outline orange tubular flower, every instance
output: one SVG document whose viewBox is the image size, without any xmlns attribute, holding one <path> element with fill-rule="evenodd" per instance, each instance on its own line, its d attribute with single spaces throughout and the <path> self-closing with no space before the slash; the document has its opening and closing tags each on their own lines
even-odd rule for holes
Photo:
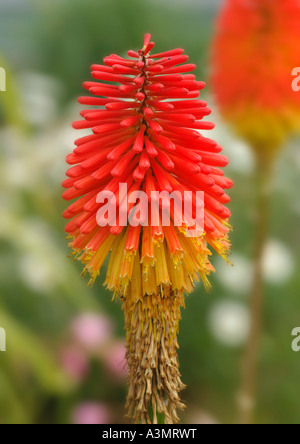
<svg viewBox="0 0 300 444">
<path fill-rule="evenodd" d="M 298 131 L 300 127 L 300 94 L 293 91 L 291 86 L 292 82 L 291 74 L 294 67 L 298 67 L 300 62 L 300 2 L 296 0 L 227 0 L 217 22 L 216 35 L 213 46 L 212 69 L 212 85 L 223 116 L 237 129 L 238 133 L 249 141 L 258 154 L 268 157 L 274 153 L 291 132 Z"/>
<path fill-rule="evenodd" d="M 185 63 L 188 58 L 180 49 L 149 55 L 154 45 L 146 33 L 143 47 L 139 52 L 128 51 L 128 60 L 114 54 L 104 58 L 104 65 L 92 65 L 92 76 L 96 81 L 83 83 L 85 88 L 93 95 L 79 98 L 79 104 L 95 106 L 80 112 L 84 119 L 72 124 L 75 129 L 91 128 L 93 134 L 77 139 L 74 151 L 66 157 L 71 166 L 63 185 L 67 189 L 62 196 L 67 200 L 78 199 L 64 212 L 64 217 L 71 220 L 66 227 L 75 256 L 85 265 L 83 273 L 89 273 L 91 284 L 96 279 L 107 256 L 110 254 L 106 276 L 105 285 L 122 300 L 127 334 L 127 358 L 129 369 L 129 390 L 127 400 L 128 415 L 138 422 L 157 422 L 157 413 L 163 413 L 165 424 L 179 421 L 175 410 L 183 407 L 178 395 L 183 386 L 180 377 L 177 353 L 177 334 L 181 308 L 184 304 L 184 296 L 193 290 L 195 281 L 201 278 L 205 286 L 209 286 L 207 275 L 214 270 L 209 260 L 209 245 L 225 258 L 229 252 L 228 230 L 229 211 L 224 205 L 230 200 L 223 190 L 232 186 L 232 181 L 225 177 L 221 169 L 227 162 L 216 142 L 201 135 L 198 130 L 212 128 L 213 124 L 200 120 L 210 113 L 207 103 L 197 98 L 205 83 L 194 80 L 195 76 L 186 72 L 194 70 L 195 65 Z M 120 221 L 124 216 L 124 204 L 126 222 L 137 209 L 128 197 L 132 191 L 144 191 L 150 204 L 151 192 L 176 191 L 182 195 L 189 190 L 194 197 L 199 189 L 205 194 L 204 231 L 196 237 L 189 237 L 187 229 L 192 226 L 186 219 L 180 227 L 174 223 L 178 210 L 175 204 L 169 210 L 171 222 L 169 226 L 162 224 L 163 214 L 167 210 L 160 204 L 155 223 L 124 226 Z M 98 226 L 97 214 L 104 205 L 97 197 L 101 191 L 111 191 L 116 199 L 116 224 Z M 127 195 L 120 184 L 127 187 Z"/>
</svg>

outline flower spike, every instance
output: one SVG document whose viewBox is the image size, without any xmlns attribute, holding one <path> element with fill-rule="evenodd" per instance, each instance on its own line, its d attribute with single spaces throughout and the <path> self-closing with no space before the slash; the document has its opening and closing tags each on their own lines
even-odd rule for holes
<svg viewBox="0 0 300 444">
<path fill-rule="evenodd" d="M 104 58 L 104 64 L 92 65 L 93 82 L 85 82 L 84 86 L 91 95 L 79 98 L 80 105 L 95 107 L 81 112 L 83 119 L 72 124 L 75 129 L 90 128 L 91 134 L 78 139 L 73 153 L 67 156 L 67 162 L 72 165 L 63 184 L 66 189 L 63 196 L 66 200 L 76 199 L 63 214 L 69 221 L 65 229 L 71 239 L 69 245 L 84 266 L 84 274 L 90 274 L 90 284 L 94 283 L 107 256 L 109 256 L 105 282 L 106 287 L 122 300 L 127 334 L 127 359 L 129 370 L 129 389 L 126 403 L 128 415 L 137 423 L 158 423 L 157 414 L 163 414 L 164 422 L 169 424 L 178 422 L 177 410 L 184 408 L 178 395 L 184 386 L 180 378 L 177 350 L 177 335 L 181 309 L 184 305 L 185 295 L 193 291 L 196 281 L 202 280 L 205 287 L 210 287 L 207 277 L 214 269 L 210 262 L 211 248 L 226 259 L 230 247 L 228 237 L 230 212 L 225 206 L 230 200 L 224 191 L 233 185 L 220 168 L 227 164 L 227 159 L 220 154 L 221 148 L 212 140 L 201 135 L 200 129 L 212 129 L 214 124 L 201 120 L 211 112 L 206 102 L 197 99 L 205 83 L 196 81 L 192 72 L 196 66 L 189 63 L 181 48 L 152 55 L 153 44 L 150 35 L 146 33 L 142 50 L 128 52 L 128 59 L 113 54 Z M 198 205 L 202 205 L 202 227 L 195 218 Z M 182 200 L 190 205 L 191 211 L 182 215 Z M 202 193 L 205 199 L 198 199 L 198 192 Z M 168 193 L 175 193 L 170 200 Z"/>
</svg>

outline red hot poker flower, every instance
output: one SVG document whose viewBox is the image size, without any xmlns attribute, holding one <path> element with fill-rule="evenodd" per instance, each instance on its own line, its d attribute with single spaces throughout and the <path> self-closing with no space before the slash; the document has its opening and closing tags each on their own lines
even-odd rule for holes
<svg viewBox="0 0 300 444">
<path fill-rule="evenodd" d="M 80 104 L 90 107 L 80 112 L 83 119 L 73 124 L 76 129 L 91 129 L 93 133 L 76 140 L 74 152 L 67 156 L 67 162 L 72 165 L 63 184 L 66 190 L 62 196 L 67 200 L 75 200 L 64 213 L 64 217 L 71 220 L 66 226 L 74 253 L 84 265 L 84 274 L 88 272 L 93 284 L 106 258 L 110 254 L 105 284 L 114 294 L 122 299 L 127 333 L 127 357 L 130 381 L 127 402 L 128 414 L 138 422 L 150 422 L 149 407 L 153 410 L 153 423 L 157 422 L 157 413 L 163 413 L 165 424 L 178 421 L 176 409 L 183 407 L 178 394 L 183 387 L 178 369 L 177 336 L 180 309 L 184 304 L 184 295 L 191 292 L 199 278 L 209 287 L 207 276 L 213 269 L 209 260 L 210 246 L 225 258 L 229 252 L 228 230 L 229 211 L 224 205 L 230 201 L 224 190 L 232 186 L 232 181 L 225 177 L 220 167 L 227 165 L 227 160 L 221 153 L 221 147 L 214 141 L 201 135 L 199 131 L 213 128 L 214 124 L 201 120 L 211 112 L 206 102 L 198 99 L 199 93 L 205 85 L 188 72 L 195 70 L 195 65 L 187 63 L 188 58 L 180 48 L 157 54 L 149 54 L 155 45 L 146 33 L 143 48 L 137 52 L 128 50 L 128 60 L 114 54 L 104 58 L 104 65 L 92 65 L 92 80 L 83 84 L 91 95 L 79 98 Z M 195 215 L 195 195 L 200 189 L 204 194 L 204 231 L 193 237 L 189 237 L 189 229 L 193 224 L 190 219 L 184 219 L 181 225 L 175 223 L 180 210 L 175 202 L 168 209 L 161 200 L 155 221 L 147 217 L 146 223 L 126 226 L 121 221 L 137 216 L 138 211 L 128 196 L 133 192 L 144 191 L 149 205 L 149 215 L 153 205 L 150 192 L 177 192 L 182 198 L 187 190 L 192 193 L 192 215 Z M 116 210 L 112 217 L 107 214 L 106 220 L 115 223 L 99 226 L 97 217 L 106 204 L 98 198 L 102 191 L 114 193 Z M 170 217 L 169 225 L 162 223 L 166 211 Z"/>
<path fill-rule="evenodd" d="M 222 114 L 234 127 L 240 135 L 250 142 L 259 157 L 265 157 L 268 162 L 286 139 L 293 132 L 300 132 L 300 94 L 292 90 L 292 69 L 298 67 L 300 62 L 300 0 L 226 0 L 217 21 L 216 32 L 212 49 L 212 86 Z"/>
</svg>

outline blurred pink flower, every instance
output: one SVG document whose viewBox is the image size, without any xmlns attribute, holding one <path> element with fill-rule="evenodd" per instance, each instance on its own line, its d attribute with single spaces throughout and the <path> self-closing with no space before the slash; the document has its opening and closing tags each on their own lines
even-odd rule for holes
<svg viewBox="0 0 300 444">
<path fill-rule="evenodd" d="M 62 351 L 61 356 L 61 363 L 63 368 L 68 375 L 75 380 L 80 381 L 84 379 L 87 374 L 89 369 L 89 365 L 86 357 L 82 351 L 74 347 L 68 347 Z"/>
<path fill-rule="evenodd" d="M 125 356 L 126 350 L 124 341 L 119 341 L 111 346 L 108 351 L 107 356 L 106 354 L 105 360 L 107 367 L 112 374 L 118 377 L 122 378 L 127 377 L 128 373 L 128 369 L 126 360 Z"/>
<path fill-rule="evenodd" d="M 103 315 L 99 315 L 91 313 L 86 313 L 75 318 L 71 324 L 71 331 L 76 341 L 83 346 L 89 348 L 94 348 L 102 345 L 110 339 L 113 331 L 113 327 L 111 321 L 107 317 Z"/>
<path fill-rule="evenodd" d="M 109 409 L 107 405 L 95 402 L 86 402 L 76 406 L 72 412 L 71 416 L 73 424 L 106 424 L 110 423 L 111 418 L 111 414 Z"/>
</svg>

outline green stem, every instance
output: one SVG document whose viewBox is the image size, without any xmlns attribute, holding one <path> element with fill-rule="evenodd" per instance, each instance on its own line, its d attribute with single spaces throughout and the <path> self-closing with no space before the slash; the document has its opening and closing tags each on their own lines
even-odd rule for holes
<svg viewBox="0 0 300 444">
<path fill-rule="evenodd" d="M 165 416 L 162 412 L 162 414 L 158 414 L 157 417 L 157 423 L 160 424 L 165 424 L 164 417 Z"/>
<path fill-rule="evenodd" d="M 156 424 L 165 424 L 165 417 L 164 413 L 157 413 L 156 411 Z M 149 406 L 148 410 L 150 421 L 151 419 L 151 424 L 154 424 L 153 418 L 154 420 L 153 410 L 152 406 Z"/>
<path fill-rule="evenodd" d="M 273 163 L 272 160 L 262 161 L 259 158 L 257 162 L 256 193 L 257 206 L 256 235 L 254 243 L 254 262 L 253 281 L 250 293 L 250 330 L 248 340 L 245 348 L 242 367 L 241 388 L 239 394 L 238 409 L 238 423 L 243 424 L 252 424 L 254 420 L 254 411 L 256 402 L 257 378 L 263 315 L 264 288 L 263 277 L 263 261 L 264 251 L 268 235 L 270 198 L 271 190 L 271 175 Z"/>
</svg>

